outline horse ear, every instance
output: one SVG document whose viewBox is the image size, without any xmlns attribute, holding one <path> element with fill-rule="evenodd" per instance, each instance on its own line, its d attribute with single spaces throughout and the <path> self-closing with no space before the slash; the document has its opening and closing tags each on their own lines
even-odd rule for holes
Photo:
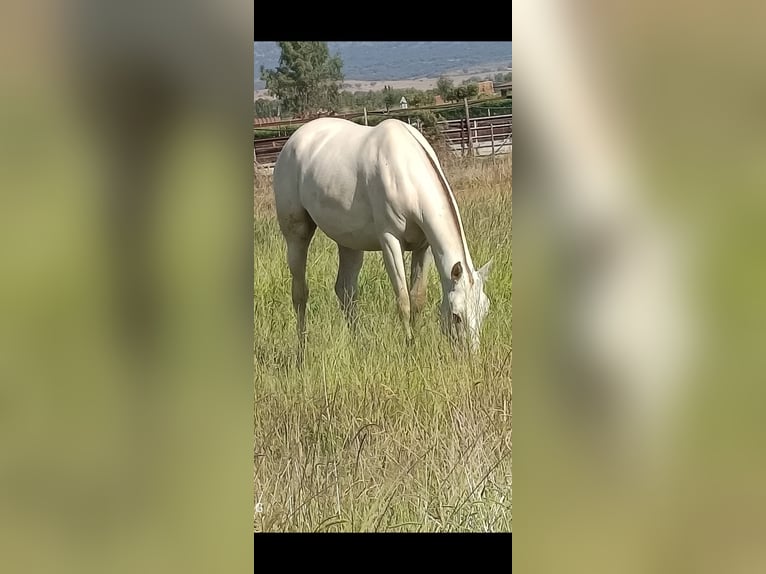
<svg viewBox="0 0 766 574">
<path fill-rule="evenodd" d="M 491 258 L 486 264 L 477 271 L 481 277 L 483 281 L 486 281 L 492 268 L 493 264 L 493 259 Z"/>
<path fill-rule="evenodd" d="M 463 271 L 462 266 L 460 260 L 453 265 L 451 272 L 451 277 L 453 281 L 457 281 L 462 275 Z"/>
</svg>

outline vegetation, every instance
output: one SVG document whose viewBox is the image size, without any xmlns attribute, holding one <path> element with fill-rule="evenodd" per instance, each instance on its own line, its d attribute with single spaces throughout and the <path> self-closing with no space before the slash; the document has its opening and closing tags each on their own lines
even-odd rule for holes
<svg viewBox="0 0 766 574">
<path fill-rule="evenodd" d="M 339 96 L 339 104 L 336 109 L 344 113 L 355 111 L 360 112 L 360 118 L 365 107 L 369 112 L 378 111 L 386 109 L 385 95 L 384 91 L 361 92 L 354 92 L 342 91 Z M 390 98 L 396 103 L 388 105 L 391 113 L 399 113 L 398 103 L 403 95 L 409 103 L 407 114 L 414 117 L 419 106 L 434 106 L 434 91 L 421 91 L 414 89 L 397 90 L 392 88 Z M 501 100 L 491 99 L 478 105 L 472 105 L 477 102 L 470 102 L 473 116 L 484 116 L 489 115 L 488 108 L 492 109 L 492 115 L 505 114 L 511 113 L 512 105 L 512 98 L 508 98 Z M 255 117 L 272 117 L 277 115 L 278 104 L 275 100 L 257 99 L 254 105 Z M 439 110 L 436 120 L 464 118 L 463 108 L 456 107 L 452 109 Z M 285 114 L 282 109 L 282 117 L 286 119 L 292 118 L 292 114 Z M 462 102 L 462 97 L 455 96 L 454 102 Z M 476 93 L 471 90 L 471 94 Z M 464 96 L 470 98 L 474 96 Z"/>
<path fill-rule="evenodd" d="M 294 367 L 297 342 L 284 244 L 274 214 L 270 176 L 256 175 L 255 187 L 254 358 L 254 497 L 259 509 L 253 514 L 255 531 L 508 531 L 512 530 L 511 429 L 512 424 L 511 257 L 511 157 L 493 163 L 489 160 L 444 158 L 443 163 L 458 202 L 473 260 L 478 264 L 494 257 L 494 267 L 486 289 L 493 305 L 485 323 L 481 354 L 473 359 L 455 354 L 438 328 L 437 309 L 442 294 L 435 269 L 429 277 L 428 304 L 417 324 L 415 347 L 406 347 L 396 313 L 393 292 L 379 252 L 367 253 L 360 278 L 360 322 L 358 335 L 350 336 L 333 289 L 337 267 L 336 245 L 318 230 L 309 252 L 308 352 L 303 370 Z"/>
<path fill-rule="evenodd" d="M 453 91 L 453 81 L 445 76 L 443 76 L 438 79 L 437 84 L 437 91 L 444 101 L 448 101 Z"/>
<path fill-rule="evenodd" d="M 397 103 L 397 95 L 389 84 L 388 85 L 383 88 L 383 95 L 385 107 L 387 111 Z"/>
<path fill-rule="evenodd" d="M 430 106 L 435 104 L 435 97 L 440 89 L 423 91 L 412 88 L 404 89 L 394 89 L 389 86 L 385 86 L 384 90 L 364 92 L 359 91 L 353 93 L 346 91 L 341 92 L 339 111 L 361 111 L 366 108 L 370 111 L 396 109 L 402 96 L 406 97 L 409 107 Z M 443 78 L 447 81 L 442 83 L 442 88 L 447 90 L 445 102 L 460 102 L 465 98 L 472 99 L 478 97 L 478 84 L 470 84 L 452 88 L 451 80 Z M 510 108 L 510 101 L 495 103 L 488 103 L 489 107 L 499 106 L 505 108 Z"/>
<path fill-rule="evenodd" d="M 278 101 L 271 99 L 259 98 L 254 101 L 254 116 L 258 118 L 278 116 L 281 111 L 280 106 Z"/>
<path fill-rule="evenodd" d="M 374 126 L 389 118 L 396 118 L 406 122 L 407 121 L 419 127 L 432 144 L 439 140 L 439 135 L 437 123 L 440 119 L 435 113 L 430 110 L 409 110 L 396 110 L 389 114 L 383 115 L 378 114 L 368 116 L 367 125 Z M 359 124 L 364 124 L 364 116 L 361 116 L 350 119 Z"/>
<path fill-rule="evenodd" d="M 279 65 L 276 69 L 268 70 L 261 66 L 261 77 L 270 93 L 279 99 L 285 111 L 301 116 L 309 115 L 323 109 L 332 109 L 337 103 L 340 86 L 343 80 L 342 62 L 339 56 L 330 57 L 329 50 L 326 42 L 279 42 L 281 53 Z"/>
<path fill-rule="evenodd" d="M 473 83 L 478 83 L 484 81 L 492 81 L 495 83 L 507 82 L 512 81 L 512 72 L 502 73 L 503 72 L 493 74 L 487 74 L 483 76 L 472 76 L 462 81 L 462 85 L 467 85 Z"/>
<path fill-rule="evenodd" d="M 460 101 L 466 98 L 475 98 L 478 94 L 478 88 L 477 84 L 469 84 L 467 85 L 458 87 L 450 90 L 447 94 L 446 101 Z"/>
<path fill-rule="evenodd" d="M 389 108 L 397 108 L 402 95 L 406 98 L 410 106 L 431 105 L 435 102 L 434 98 L 435 92 L 430 90 L 423 91 L 412 88 L 402 89 L 395 89 L 391 88 L 390 90 L 368 91 L 358 91 L 354 92 L 346 91 L 341 92 L 339 97 L 340 105 L 338 106 L 341 111 L 361 111 L 366 108 L 370 111 L 387 109 L 386 104 L 386 99 L 388 93 L 390 99 Z"/>
<path fill-rule="evenodd" d="M 302 124 L 297 124 L 295 125 L 281 125 L 273 127 L 263 128 L 259 127 L 254 129 L 254 138 L 270 138 L 284 136 L 288 136 L 295 132 Z"/>
</svg>

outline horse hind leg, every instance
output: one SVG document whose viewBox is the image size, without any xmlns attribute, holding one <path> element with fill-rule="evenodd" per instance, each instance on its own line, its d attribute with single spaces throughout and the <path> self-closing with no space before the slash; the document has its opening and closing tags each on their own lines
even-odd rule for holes
<svg viewBox="0 0 766 574">
<path fill-rule="evenodd" d="M 306 278 L 306 265 L 309 246 L 317 226 L 305 211 L 297 217 L 290 217 L 286 225 L 283 225 L 283 231 L 287 245 L 287 256 L 288 264 L 292 277 L 292 301 L 296 317 L 296 325 L 299 343 L 298 361 L 302 364 L 306 340 L 306 327 L 305 316 L 309 290 Z"/>
<path fill-rule="evenodd" d="M 352 330 L 356 330 L 357 320 L 358 278 L 363 263 L 364 251 L 354 250 L 338 245 L 339 261 L 339 265 L 337 279 L 335 285 L 335 292 L 339 300 L 349 326 Z"/>
</svg>

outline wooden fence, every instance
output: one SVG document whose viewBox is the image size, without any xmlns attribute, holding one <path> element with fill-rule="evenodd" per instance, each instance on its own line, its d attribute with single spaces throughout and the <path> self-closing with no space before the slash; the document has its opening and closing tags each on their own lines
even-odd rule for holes
<svg viewBox="0 0 766 574">
<path fill-rule="evenodd" d="M 446 144 L 454 152 L 463 156 L 472 155 L 493 155 L 511 152 L 512 142 L 512 114 L 486 117 L 452 120 L 439 123 L 439 130 Z"/>
<path fill-rule="evenodd" d="M 437 122 L 438 129 L 447 146 L 455 153 L 461 155 L 490 155 L 510 153 L 512 145 L 512 114 L 472 118 L 466 106 L 466 118 Z M 266 138 L 254 138 L 254 160 L 260 165 L 266 167 L 273 165 L 289 136 Z"/>
</svg>

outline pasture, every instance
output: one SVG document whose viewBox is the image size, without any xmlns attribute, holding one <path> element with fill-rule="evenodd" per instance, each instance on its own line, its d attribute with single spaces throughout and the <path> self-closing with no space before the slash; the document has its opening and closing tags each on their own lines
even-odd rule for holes
<svg viewBox="0 0 766 574">
<path fill-rule="evenodd" d="M 270 176 L 256 174 L 254 188 L 254 523 L 255 532 L 328 531 L 511 531 L 512 521 L 512 343 L 512 267 L 511 263 L 512 157 L 461 159 L 439 155 L 457 200 L 471 254 L 477 268 L 493 257 L 495 262 L 486 289 L 492 305 L 483 330 L 481 352 L 472 358 L 455 353 L 439 329 L 438 308 L 442 295 L 435 267 L 430 270 L 427 305 L 415 324 L 415 346 L 407 347 L 397 314 L 393 290 L 379 252 L 367 252 L 360 277 L 359 329 L 352 337 L 333 289 L 338 266 L 336 245 L 318 229 L 309 250 L 307 272 L 309 288 L 307 350 L 303 369 L 295 368 L 297 341 L 284 242 L 275 217 Z M 409 275 L 409 252 L 404 260 Z"/>
</svg>

